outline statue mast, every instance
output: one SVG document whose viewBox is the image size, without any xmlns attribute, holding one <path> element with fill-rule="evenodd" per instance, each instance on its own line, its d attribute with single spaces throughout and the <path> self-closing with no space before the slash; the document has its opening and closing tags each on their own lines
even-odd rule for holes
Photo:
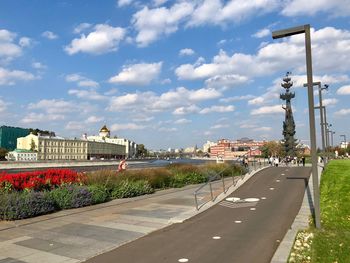
<svg viewBox="0 0 350 263">
<path fill-rule="evenodd" d="M 295 132 L 295 125 L 291 104 L 291 99 L 295 97 L 295 93 L 294 92 L 290 92 L 290 88 L 294 85 L 291 81 L 290 74 L 292 73 L 288 72 L 287 71 L 286 77 L 283 78 L 283 83 L 281 83 L 281 86 L 285 89 L 285 93 L 280 94 L 281 99 L 286 101 L 286 106 L 284 107 L 282 106 L 285 111 L 285 120 L 283 123 L 283 131 L 282 133 L 284 137 L 284 140 L 283 140 L 286 156 L 295 157 L 296 155 L 296 141 L 298 141 L 294 138 Z"/>
</svg>

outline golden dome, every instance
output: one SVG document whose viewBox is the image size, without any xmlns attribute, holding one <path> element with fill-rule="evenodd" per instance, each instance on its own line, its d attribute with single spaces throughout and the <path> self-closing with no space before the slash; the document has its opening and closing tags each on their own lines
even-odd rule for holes
<svg viewBox="0 0 350 263">
<path fill-rule="evenodd" d="M 110 131 L 106 126 L 105 124 L 100 130 L 100 132 L 108 132 L 109 134 Z"/>
</svg>

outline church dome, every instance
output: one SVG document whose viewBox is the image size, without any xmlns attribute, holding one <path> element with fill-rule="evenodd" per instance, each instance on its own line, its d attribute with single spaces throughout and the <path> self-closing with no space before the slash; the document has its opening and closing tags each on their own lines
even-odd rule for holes
<svg viewBox="0 0 350 263">
<path fill-rule="evenodd" d="M 105 124 L 100 130 L 100 132 L 108 132 L 109 134 L 110 131 L 106 126 Z"/>
</svg>

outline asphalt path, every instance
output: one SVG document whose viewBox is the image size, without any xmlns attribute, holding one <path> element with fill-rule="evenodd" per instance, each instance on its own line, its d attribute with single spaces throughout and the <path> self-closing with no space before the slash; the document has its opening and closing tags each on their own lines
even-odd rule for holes
<svg viewBox="0 0 350 263">
<path fill-rule="evenodd" d="M 132 262 L 139 263 L 165 263 L 169 262 L 224 263 L 228 262 L 249 263 L 265 263 L 269 262 L 288 229 L 291 225 L 300 208 L 311 169 L 303 167 L 270 167 L 259 172 L 233 193 L 232 196 L 242 198 L 259 198 L 256 202 L 234 202 L 225 200 L 196 216 L 187 220 L 182 223 L 174 224 L 168 227 L 152 233 L 135 241 L 129 243 L 109 252 L 99 255 L 85 262 L 89 263 L 101 262 L 108 263 L 128 263 Z"/>
</svg>

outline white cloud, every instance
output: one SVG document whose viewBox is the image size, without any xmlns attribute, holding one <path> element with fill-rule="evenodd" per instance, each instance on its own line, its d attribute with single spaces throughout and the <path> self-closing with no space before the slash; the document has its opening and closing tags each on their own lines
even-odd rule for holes
<svg viewBox="0 0 350 263">
<path fill-rule="evenodd" d="M 169 127 L 171 128 L 165 127 L 161 127 L 157 129 L 158 131 L 165 132 L 176 132 L 178 129 L 174 127 Z"/>
<path fill-rule="evenodd" d="M 149 91 L 140 93 L 141 92 L 132 93 L 124 94 L 126 95 L 112 97 L 108 109 L 111 111 L 132 111 L 159 112 L 164 111 L 171 110 L 175 109 L 174 114 L 183 114 L 187 113 L 192 112 L 195 112 L 190 110 L 199 110 L 192 104 L 196 102 L 214 99 L 220 97 L 221 93 L 213 89 L 208 89 L 204 88 L 196 90 L 190 90 L 183 87 L 180 87 L 174 90 L 170 90 L 159 95 Z"/>
<path fill-rule="evenodd" d="M 4 59 L 6 61 L 10 61 L 17 57 L 19 57 L 22 53 L 22 48 L 18 45 L 14 43 L 14 41 L 17 35 L 5 29 L 1 29 L 0 32 L 0 59 Z"/>
<path fill-rule="evenodd" d="M 68 91 L 69 96 L 70 95 L 74 95 L 79 98 L 83 99 L 92 100 L 106 100 L 109 98 L 106 96 L 102 95 L 98 93 L 94 90 L 80 90 L 72 89 Z"/>
<path fill-rule="evenodd" d="M 223 4 L 221 0 L 204 0 L 198 5 L 193 13 L 189 22 L 188 23 L 189 26 L 198 26 L 208 24 L 220 25 L 224 25 L 229 22 L 239 23 L 243 20 L 250 18 L 252 16 L 256 16 L 260 14 L 271 12 L 277 9 L 279 6 L 278 0 L 252 0 L 248 1 L 244 0 L 235 0 L 227 1 Z"/>
<path fill-rule="evenodd" d="M 87 78 L 79 74 L 75 73 L 76 74 L 72 74 L 66 75 L 65 80 L 68 82 L 76 82 L 79 87 L 88 87 L 95 88 L 99 87 L 99 83 L 97 83 L 97 82 Z"/>
<path fill-rule="evenodd" d="M 125 123 L 123 124 L 113 124 L 111 127 L 111 131 L 128 130 L 141 130 L 145 128 L 145 126 L 144 125 L 140 125 L 133 123 Z"/>
<path fill-rule="evenodd" d="M 295 16 L 311 16 L 321 12 L 330 14 L 333 16 L 346 16 L 350 15 L 350 11 L 349 2 L 346 0 L 334 0 L 330 1 L 326 0 L 311 0 L 307 1 L 307 5 L 303 0 L 287 0 L 281 13 L 286 16 L 294 17 Z"/>
<path fill-rule="evenodd" d="M 80 130 L 85 130 L 85 127 L 82 122 L 76 121 L 71 121 L 67 123 L 65 127 L 66 130 L 77 130 L 82 131 Z"/>
<path fill-rule="evenodd" d="M 260 105 L 264 103 L 265 102 L 265 98 L 263 97 L 257 97 L 252 99 L 251 98 L 248 102 L 248 105 Z"/>
<path fill-rule="evenodd" d="M 39 62 L 33 62 L 32 65 L 32 67 L 39 70 L 43 70 L 47 68 L 47 66 Z"/>
<path fill-rule="evenodd" d="M 95 123 L 102 122 L 104 119 L 104 117 L 100 117 L 96 116 L 93 115 L 93 116 L 88 117 L 85 122 L 88 123 Z"/>
<path fill-rule="evenodd" d="M 42 36 L 50 40 L 53 40 L 59 38 L 57 37 L 59 36 L 54 33 L 50 31 L 46 31 L 42 33 Z"/>
<path fill-rule="evenodd" d="M 84 31 L 92 27 L 92 24 L 88 23 L 82 23 L 80 24 L 74 28 L 73 33 L 78 34 L 79 34 Z"/>
<path fill-rule="evenodd" d="M 252 36 L 256 38 L 262 38 L 268 36 L 272 35 L 271 34 L 271 33 L 270 29 L 266 28 L 264 28 L 260 30 L 254 34 Z"/>
<path fill-rule="evenodd" d="M 244 123 L 245 124 L 241 124 L 239 127 L 243 129 L 250 129 L 255 128 L 258 126 L 254 124 L 250 124 Z"/>
<path fill-rule="evenodd" d="M 182 118 L 183 119 L 179 119 L 175 121 L 174 120 L 174 124 L 187 124 L 192 122 L 192 121 L 188 119 Z"/>
<path fill-rule="evenodd" d="M 44 111 L 50 114 L 54 114 L 71 113 L 75 112 L 80 111 L 81 108 L 75 103 L 70 101 L 66 101 L 61 99 L 60 100 L 52 99 L 43 99 L 36 103 L 31 103 L 28 105 L 28 109 L 33 110 L 33 109 L 40 110 Z"/>
<path fill-rule="evenodd" d="M 31 46 L 32 42 L 32 40 L 30 38 L 26 37 L 21 37 L 19 40 L 19 45 L 22 47 L 27 47 Z"/>
<path fill-rule="evenodd" d="M 304 36 L 295 35 L 284 40 L 271 43 L 260 48 L 256 54 L 233 53 L 231 56 L 222 50 L 212 58 L 211 62 L 197 65 L 195 64 L 185 64 L 181 65 L 175 69 L 175 73 L 180 80 L 188 80 L 209 79 L 217 76 L 234 75 L 242 76 L 250 79 L 256 77 L 270 75 L 280 71 L 282 67 L 290 70 L 296 75 L 305 74 L 305 51 Z M 318 62 L 314 64 L 314 71 L 323 74 L 327 73 L 330 76 L 335 74 L 339 75 L 343 72 L 347 72 L 350 67 L 350 31 L 337 29 L 332 27 L 327 27 L 317 30 L 311 29 L 313 60 Z M 288 56 L 282 55 L 283 54 L 288 54 Z"/>
<path fill-rule="evenodd" d="M 189 48 L 183 48 L 185 49 L 181 49 L 179 52 L 179 55 L 182 56 L 190 56 L 195 54 L 194 50 Z"/>
<path fill-rule="evenodd" d="M 337 93 L 339 95 L 350 95 L 350 85 L 346 85 L 341 87 L 337 90 L 336 94 Z"/>
<path fill-rule="evenodd" d="M 195 105 L 192 105 L 188 106 L 184 107 L 184 106 L 176 108 L 173 112 L 174 115 L 185 115 L 193 113 L 196 113 L 200 111 L 199 107 L 198 107 Z"/>
<path fill-rule="evenodd" d="M 145 7 L 133 15 L 132 22 L 133 26 L 138 32 L 136 38 L 136 42 L 140 47 L 144 47 L 155 41 L 159 38 L 164 35 L 168 35 L 177 31 L 180 23 L 184 21 L 188 16 L 192 14 L 193 10 L 193 4 L 188 2 L 182 2 L 174 4 L 171 8 L 161 7 L 151 9 Z"/>
<path fill-rule="evenodd" d="M 153 4 L 156 6 L 158 6 L 162 5 L 168 1 L 169 0 L 153 0 Z"/>
<path fill-rule="evenodd" d="M 268 127 L 264 126 L 262 127 L 254 128 L 254 131 L 258 132 L 259 131 L 271 131 L 272 129 L 272 127 Z"/>
<path fill-rule="evenodd" d="M 117 3 L 118 7 L 122 7 L 130 5 L 133 1 L 134 0 L 118 0 Z"/>
<path fill-rule="evenodd" d="M 36 77 L 32 74 L 28 72 L 19 70 L 9 70 L 0 67 L 0 85 L 13 85 L 18 81 L 25 81 L 34 80 Z"/>
<path fill-rule="evenodd" d="M 336 112 L 335 113 L 336 116 L 349 116 L 350 112 L 350 109 L 342 109 Z"/>
<path fill-rule="evenodd" d="M 249 94 L 247 95 L 238 96 L 223 98 L 218 101 L 226 103 L 237 101 L 244 100 L 249 100 L 255 98 L 255 96 Z"/>
<path fill-rule="evenodd" d="M 220 129 L 227 128 L 230 126 L 227 124 L 217 124 L 209 128 L 212 129 Z"/>
<path fill-rule="evenodd" d="M 223 106 L 215 106 L 217 105 L 202 109 L 199 113 L 202 114 L 206 114 L 215 112 L 219 113 L 232 112 L 236 109 L 235 108 L 233 105 Z"/>
<path fill-rule="evenodd" d="M 78 38 L 73 39 L 69 45 L 65 47 L 65 51 L 70 55 L 72 55 L 80 52 L 98 55 L 99 54 L 107 53 L 109 52 L 116 51 L 120 42 L 125 38 L 126 30 L 120 27 L 113 27 L 106 24 L 97 24 L 93 29 L 95 30 L 91 32 L 86 36 L 83 34 Z"/>
<path fill-rule="evenodd" d="M 111 77 L 109 80 L 110 83 L 128 85 L 137 85 L 141 86 L 150 84 L 152 80 L 157 79 L 161 71 L 162 65 L 162 61 L 157 63 L 143 63 L 124 66 L 121 72 L 115 76 Z"/>
<path fill-rule="evenodd" d="M 31 112 L 24 116 L 22 120 L 20 120 L 20 122 L 25 124 L 36 123 L 46 123 L 49 121 L 55 121 L 64 120 L 64 115 L 60 114 L 35 113 Z"/>
<path fill-rule="evenodd" d="M 233 74 L 227 74 L 223 75 L 218 75 L 210 78 L 205 81 L 206 85 L 209 87 L 219 88 L 223 89 L 227 89 L 233 87 L 238 86 L 245 83 L 249 82 L 249 80 L 247 77 Z"/>
<path fill-rule="evenodd" d="M 329 99 L 324 99 L 322 100 L 322 104 L 325 106 L 336 105 L 338 102 L 338 100 L 334 98 L 327 98 Z"/>
<path fill-rule="evenodd" d="M 251 111 L 251 115 L 261 115 L 272 114 L 284 112 L 281 105 L 276 105 L 272 106 L 264 106 L 257 109 L 255 109 Z"/>
<path fill-rule="evenodd" d="M 0 98 L 0 112 L 2 113 L 6 111 L 8 105 L 10 105 L 10 103 L 6 102 Z"/>
<path fill-rule="evenodd" d="M 153 116 L 142 115 L 138 114 L 138 116 L 136 116 L 133 118 L 132 119 L 133 122 L 147 122 L 151 121 L 155 119 Z"/>
</svg>

